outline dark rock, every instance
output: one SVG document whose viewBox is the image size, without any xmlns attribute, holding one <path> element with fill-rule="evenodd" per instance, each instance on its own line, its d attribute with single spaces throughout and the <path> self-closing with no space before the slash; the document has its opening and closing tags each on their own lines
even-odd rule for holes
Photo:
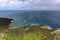
<svg viewBox="0 0 60 40">
<path fill-rule="evenodd" d="M 13 19 L 5 18 L 0 18 L 0 29 L 6 29 L 10 26 L 9 25 Z"/>
</svg>

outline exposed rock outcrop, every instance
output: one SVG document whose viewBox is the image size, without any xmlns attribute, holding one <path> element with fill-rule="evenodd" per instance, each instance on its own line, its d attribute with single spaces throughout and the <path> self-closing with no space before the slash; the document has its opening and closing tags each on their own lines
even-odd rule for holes
<svg viewBox="0 0 60 40">
<path fill-rule="evenodd" d="M 13 19 L 5 18 L 0 18 L 0 29 L 8 29 L 8 28 L 10 24 Z"/>
</svg>

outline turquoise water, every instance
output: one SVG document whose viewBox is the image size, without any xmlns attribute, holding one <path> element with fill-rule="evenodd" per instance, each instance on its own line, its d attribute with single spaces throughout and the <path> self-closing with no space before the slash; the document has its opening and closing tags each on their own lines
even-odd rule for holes
<svg viewBox="0 0 60 40">
<path fill-rule="evenodd" d="M 11 18 L 15 20 L 14 21 L 12 24 L 13 26 L 20 27 L 27 26 L 31 26 L 31 24 L 47 24 L 51 26 L 53 28 L 55 28 L 60 27 L 60 11 L 10 11 L 10 14 L 9 14 L 3 17 Z"/>
</svg>

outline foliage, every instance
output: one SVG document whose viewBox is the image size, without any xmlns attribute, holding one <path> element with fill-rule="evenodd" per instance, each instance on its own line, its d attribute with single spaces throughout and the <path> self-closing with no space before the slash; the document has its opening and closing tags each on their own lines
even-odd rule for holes
<svg viewBox="0 0 60 40">
<path fill-rule="evenodd" d="M 16 35 L 13 33 L 6 33 L 4 37 L 1 39 L 6 40 L 21 40 L 21 36 L 20 35 Z"/>
<path fill-rule="evenodd" d="M 31 32 L 31 33 L 24 34 L 23 38 L 22 36 L 23 40 L 41 40 L 46 37 L 48 37 L 46 35 L 39 33 L 35 33 Z M 3 38 L 0 39 L 5 40 L 22 40 L 20 35 L 19 34 L 17 35 L 14 33 L 6 33 Z"/>
<path fill-rule="evenodd" d="M 48 36 L 38 33 L 30 33 L 28 34 L 24 34 L 23 40 L 42 40 L 44 38 Z"/>
</svg>

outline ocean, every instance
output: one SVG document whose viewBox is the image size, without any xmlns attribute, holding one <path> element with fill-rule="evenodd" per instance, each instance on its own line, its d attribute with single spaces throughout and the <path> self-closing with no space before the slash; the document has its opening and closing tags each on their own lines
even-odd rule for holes
<svg viewBox="0 0 60 40">
<path fill-rule="evenodd" d="M 0 13 L 4 12 L 6 15 L 1 14 L 3 15 L 1 16 L 0 17 L 9 18 L 15 19 L 14 20 L 14 22 L 10 24 L 13 26 L 18 27 L 31 26 L 33 24 L 38 24 L 38 25 L 42 24 L 46 24 L 52 27 L 53 28 L 60 28 L 60 11 L 46 11 L 34 10 L 24 10 L 26 11 L 20 10 L 17 10 L 13 11 L 0 11 Z"/>
</svg>

